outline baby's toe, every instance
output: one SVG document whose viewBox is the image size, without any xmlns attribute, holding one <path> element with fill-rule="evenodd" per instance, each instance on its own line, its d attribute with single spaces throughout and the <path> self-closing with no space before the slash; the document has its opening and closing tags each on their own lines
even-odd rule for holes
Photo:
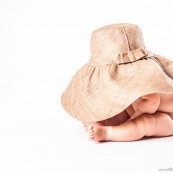
<svg viewBox="0 0 173 173">
<path fill-rule="evenodd" d="M 89 134 L 89 138 L 92 139 L 94 138 L 94 134 Z"/>
<path fill-rule="evenodd" d="M 86 129 L 88 130 L 92 130 L 94 128 L 91 126 L 87 126 Z"/>
<path fill-rule="evenodd" d="M 90 127 L 87 127 L 88 133 L 90 139 L 94 138 L 94 131 L 92 126 L 88 126 Z"/>
<path fill-rule="evenodd" d="M 94 133 L 93 129 L 89 130 L 88 129 L 88 134 L 93 135 L 91 134 L 95 134 Z"/>
</svg>

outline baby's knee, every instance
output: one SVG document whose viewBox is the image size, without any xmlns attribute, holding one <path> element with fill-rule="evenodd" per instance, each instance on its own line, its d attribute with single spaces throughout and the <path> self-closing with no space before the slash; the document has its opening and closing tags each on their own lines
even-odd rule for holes
<svg viewBox="0 0 173 173">
<path fill-rule="evenodd" d="M 172 128 L 173 130 L 173 121 L 170 115 L 166 113 L 162 112 L 157 112 L 155 115 L 156 122 L 160 123 L 160 126 L 165 123 L 167 123 L 168 126 L 169 124 Z"/>
<path fill-rule="evenodd" d="M 152 114 L 145 113 L 143 114 L 137 118 L 136 117 L 136 122 L 140 124 L 144 124 L 145 126 L 149 124 L 150 123 L 154 123 L 155 119 L 154 115 Z"/>
<path fill-rule="evenodd" d="M 144 122 L 145 120 L 145 127 L 147 130 L 146 136 L 163 136 L 172 135 L 173 133 L 173 122 L 171 118 L 167 113 L 161 112 L 155 112 L 157 113 L 150 115 L 151 114 L 144 115 L 142 118 Z"/>
<path fill-rule="evenodd" d="M 136 121 L 134 121 L 136 125 L 136 127 L 137 125 L 139 130 L 140 128 L 140 131 L 145 135 L 143 136 L 148 136 L 148 134 L 150 134 L 153 129 L 152 127 L 154 126 L 156 122 L 155 121 L 155 117 L 151 114 L 142 114 L 142 115 L 135 119 L 134 120 Z"/>
<path fill-rule="evenodd" d="M 171 119 L 171 116 L 170 118 L 169 114 L 162 112 L 156 112 L 154 115 L 156 119 Z"/>
</svg>

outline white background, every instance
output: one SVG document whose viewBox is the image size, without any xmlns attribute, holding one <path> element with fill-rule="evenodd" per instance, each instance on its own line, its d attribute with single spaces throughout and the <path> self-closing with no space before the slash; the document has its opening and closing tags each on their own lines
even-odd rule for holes
<svg viewBox="0 0 173 173">
<path fill-rule="evenodd" d="M 90 56 L 90 49 L 89 45 L 91 32 L 99 27 L 114 23 L 134 23 L 139 25 L 142 30 L 147 48 L 153 52 L 164 56 L 173 60 L 173 46 L 172 42 L 173 38 L 173 2 L 170 0 L 125 0 L 85 0 L 87 1 L 78 0 L 0 0 L 0 173 L 64 173 L 73 172 L 77 173 L 112 172 L 146 172 L 150 173 L 161 172 L 159 169 L 173 168 L 173 160 L 172 137 L 151 139 L 134 142 L 112 142 L 99 144 L 89 141 L 81 123 L 69 116 L 63 109 L 60 103 L 60 98 L 75 72 L 89 60 Z"/>
</svg>

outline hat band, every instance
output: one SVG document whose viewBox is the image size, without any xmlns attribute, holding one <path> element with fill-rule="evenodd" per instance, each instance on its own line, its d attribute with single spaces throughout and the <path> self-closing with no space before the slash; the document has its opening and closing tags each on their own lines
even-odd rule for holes
<svg viewBox="0 0 173 173">
<path fill-rule="evenodd" d="M 116 64 L 118 65 L 128 63 L 134 62 L 141 59 L 146 58 L 152 57 L 153 55 L 153 53 L 149 51 L 141 49 L 142 48 L 137 48 L 139 49 L 129 51 L 126 53 L 121 53 L 116 55 L 114 59 L 104 58 L 99 58 L 101 59 L 97 58 L 91 57 L 89 63 L 89 65 L 94 66 L 102 66 L 108 64 Z"/>
</svg>

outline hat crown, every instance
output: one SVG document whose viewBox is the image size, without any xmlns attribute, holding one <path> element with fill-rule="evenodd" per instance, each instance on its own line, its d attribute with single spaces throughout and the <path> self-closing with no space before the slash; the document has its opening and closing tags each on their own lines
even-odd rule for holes
<svg viewBox="0 0 173 173">
<path fill-rule="evenodd" d="M 114 59 L 115 56 L 116 58 L 118 54 L 126 53 L 133 50 L 140 49 L 145 50 L 145 45 L 142 34 L 141 30 L 138 25 L 133 24 L 121 23 L 119 24 L 114 24 L 105 26 L 93 31 L 90 44 L 91 53 L 91 57 L 102 59 L 100 58 L 107 59 Z"/>
</svg>

